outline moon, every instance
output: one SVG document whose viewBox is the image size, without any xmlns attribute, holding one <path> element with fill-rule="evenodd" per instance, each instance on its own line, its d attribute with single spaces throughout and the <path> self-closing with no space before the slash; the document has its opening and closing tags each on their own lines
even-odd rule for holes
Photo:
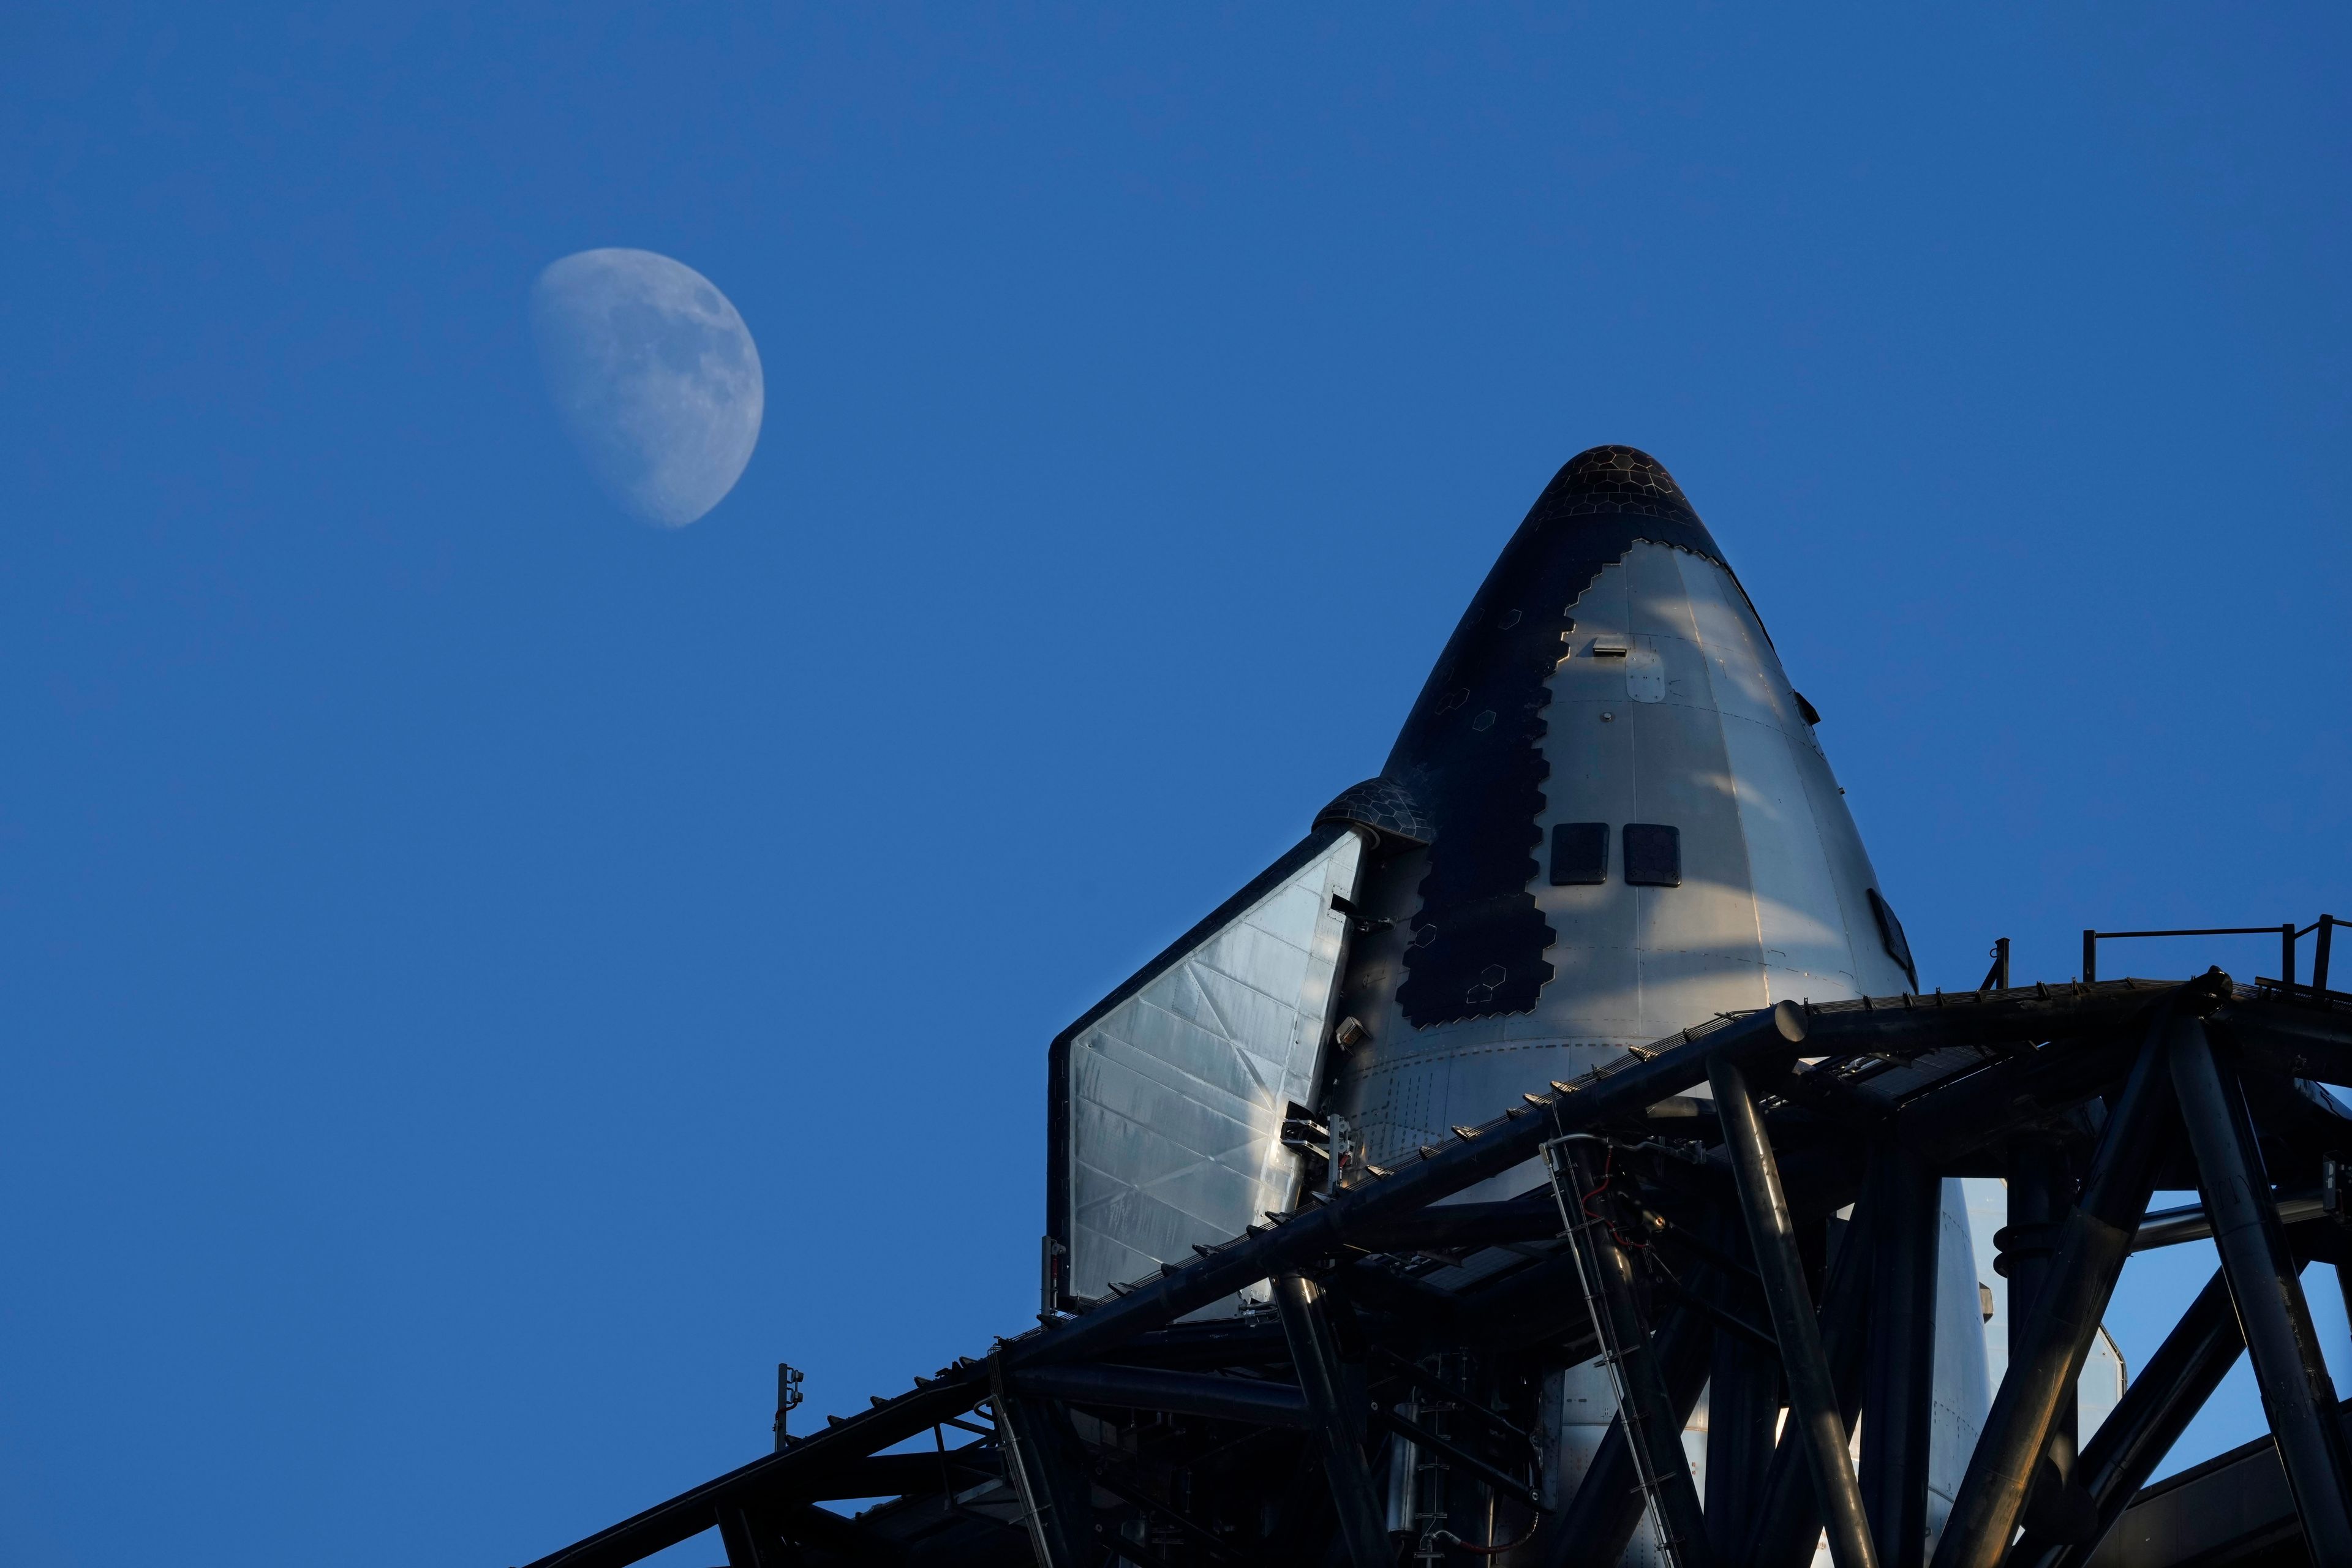
<svg viewBox="0 0 2352 1568">
<path fill-rule="evenodd" d="M 598 248 L 566 256 L 541 272 L 530 291 L 530 316 L 546 385 L 562 423 L 597 483 L 620 509 L 646 522 L 667 529 L 682 528 L 708 513 L 731 490 L 752 455 L 765 407 L 761 365 L 752 337 L 733 304 L 701 274 L 671 258 L 635 248 Z"/>
</svg>

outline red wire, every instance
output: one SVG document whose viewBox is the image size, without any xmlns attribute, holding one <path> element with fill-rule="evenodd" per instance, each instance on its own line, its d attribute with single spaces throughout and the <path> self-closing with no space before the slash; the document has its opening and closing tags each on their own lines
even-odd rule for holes
<svg viewBox="0 0 2352 1568">
<path fill-rule="evenodd" d="M 1612 1184 L 1615 1149 L 1612 1146 L 1605 1156 L 1601 1184 L 1580 1197 L 1580 1206 L 1588 1218 L 1605 1226 L 1617 1244 L 1630 1250 L 1646 1250 L 1649 1243 L 1628 1236 L 1617 1226 L 1612 1219 L 1593 1210 L 1591 1201 L 1607 1191 Z"/>
<path fill-rule="evenodd" d="M 1476 1546 L 1456 1538 L 1449 1543 L 1457 1550 L 1475 1555 L 1486 1557 L 1498 1556 L 1524 1545 L 1532 1538 L 1540 1521 L 1532 1521 L 1527 1531 L 1517 1541 L 1495 1546 Z"/>
</svg>

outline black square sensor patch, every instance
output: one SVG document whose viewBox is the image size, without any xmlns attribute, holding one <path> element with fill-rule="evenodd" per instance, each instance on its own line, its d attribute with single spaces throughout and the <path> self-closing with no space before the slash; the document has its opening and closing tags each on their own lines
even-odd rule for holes
<svg viewBox="0 0 2352 1568">
<path fill-rule="evenodd" d="M 1622 836 L 1625 881 L 1633 885 L 1671 887 L 1679 886 L 1682 877 L 1678 827 L 1665 825 L 1628 823 L 1623 829 Z"/>
</svg>

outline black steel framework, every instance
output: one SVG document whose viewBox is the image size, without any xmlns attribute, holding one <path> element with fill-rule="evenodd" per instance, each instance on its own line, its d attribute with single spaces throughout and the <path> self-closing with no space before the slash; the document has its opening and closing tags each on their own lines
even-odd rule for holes
<svg viewBox="0 0 2352 1568">
<path fill-rule="evenodd" d="M 2268 1497 L 2247 1475 L 2284 1476 L 2283 1505 L 2196 1561 L 2352 1563 L 2352 1458 L 2298 1277 L 2306 1263 L 2352 1260 L 2352 1121 L 2318 1085 L 2352 1085 L 2352 999 L 2325 987 L 2333 917 L 2323 917 L 2313 978 L 2085 981 L 1766 1009 L 1682 1032 L 1579 1080 L 1538 1086 L 1488 1121 L 1129 1287 L 1019 1334 L 734 1470 L 541 1559 L 531 1568 L 620 1568 L 712 1529 L 730 1568 L 866 1563 L 1218 1568 L 1251 1564 L 1613 1563 L 1651 1508 L 1676 1563 L 1798 1568 L 1825 1534 L 1841 1565 L 2072 1568 L 2133 1533 L 2134 1509 L 2194 1510 L 2200 1485 Z M 2011 1179 L 2004 1266 L 2017 1309 L 2011 1361 L 1930 1559 L 1927 1486 L 1938 1178 L 1988 1173 Z M 2137 1247 L 2211 1234 L 2223 1265 L 2095 1436 L 2077 1451 L 2071 1394 L 2126 1257 Z M 2243 1348 L 2251 1353 L 2275 1442 L 2150 1489 L 2150 1473 Z M 1571 1489 L 1541 1447 L 1546 1373 L 1607 1353 L 1625 1391 L 1617 1421 Z M 1705 1498 L 1680 1460 L 1680 1432 L 1711 1380 Z M 2152 1191 L 2196 1187 L 2202 1214 L 2147 1215 Z M 1510 1172 L 1527 1178 L 1508 1201 L 1441 1202 Z M 1242 1291 L 1264 1305 L 1209 1317 Z"/>
</svg>

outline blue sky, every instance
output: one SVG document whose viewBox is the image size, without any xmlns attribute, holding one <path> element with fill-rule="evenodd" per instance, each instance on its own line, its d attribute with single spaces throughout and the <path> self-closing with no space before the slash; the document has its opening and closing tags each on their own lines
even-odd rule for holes
<svg viewBox="0 0 2352 1568">
<path fill-rule="evenodd" d="M 2073 974 L 2081 927 L 2275 921 L 2348 906 L 2346 18 L 2338 8 L 1828 9 L 1769 20 L 1737 8 L 343 7 L 284 11 L 11 6 L 0 35 L 0 1560 L 46 1564 L 374 1563 L 520 1563 L 760 1451 L 779 1358 L 808 1368 L 811 1420 L 984 1345 L 1034 1311 L 1046 1039 L 1298 835 L 1323 799 L 1377 767 L 1445 631 L 1554 467 L 1594 442 L 1639 444 L 1671 466 L 1732 558 L 1804 691 L 1931 984 L 1970 984 L 2004 933 L 2023 977 Z M 735 494 L 678 534 L 631 524 L 593 490 L 536 384 L 523 299 L 549 260 L 595 245 L 673 254 L 728 291 L 767 366 L 766 433 Z M 2136 1268 L 2114 1321 L 2136 1359 L 2158 1339 L 2178 1258 Z M 2259 1424 L 2242 1375 L 2189 1438 L 2208 1453 Z M 2268 970 L 2259 943 L 2132 963 Z M 2313 1275 L 2333 1350 L 2348 1348 L 2332 1280 Z"/>
</svg>

